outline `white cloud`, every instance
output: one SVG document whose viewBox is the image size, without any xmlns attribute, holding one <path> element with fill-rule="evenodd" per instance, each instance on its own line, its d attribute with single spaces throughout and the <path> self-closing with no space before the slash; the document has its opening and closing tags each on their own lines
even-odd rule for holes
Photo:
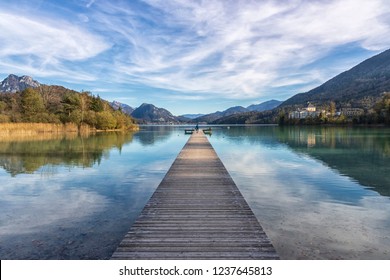
<svg viewBox="0 0 390 280">
<path fill-rule="evenodd" d="M 36 178 L 30 180 L 29 190 L 31 195 L 26 194 L 25 196 L 18 197 L 9 193 L 10 184 L 5 188 L 0 188 L 0 192 L 2 196 L 3 203 L 13 205 L 13 207 L 5 207 L 2 211 L 0 218 L 2 222 L 0 227 L 1 235 L 13 235 L 16 233 L 23 233 L 23 234 L 40 231 L 42 227 L 70 219 L 74 221 L 78 221 L 93 214 L 104 210 L 107 205 L 107 199 L 103 196 L 91 191 L 76 189 L 65 190 L 61 185 L 51 185 L 50 188 L 44 187 Z M 16 183 L 13 189 L 20 188 Z M 19 200 L 24 200 L 21 204 Z"/>
<path fill-rule="evenodd" d="M 367 56 L 386 49 L 390 44 L 390 21 L 386 19 L 390 13 L 390 3 L 384 0 L 360 1 L 347 0 L 311 1 L 294 0 L 286 1 L 226 1 L 144 0 L 142 4 L 88 0 L 82 3 L 86 11 L 74 13 L 82 28 L 70 23 L 72 19 L 55 21 L 44 17 L 40 18 L 0 12 L 1 41 L 0 58 L 3 64 L 10 62 L 21 68 L 25 65 L 44 76 L 76 76 L 69 73 L 80 73 L 80 80 L 107 80 L 124 84 L 134 84 L 186 93 L 213 98 L 218 97 L 239 99 L 244 98 L 252 99 L 261 97 L 285 87 L 300 91 L 320 83 L 360 62 L 361 57 L 334 61 L 325 68 L 316 64 L 317 60 L 326 59 L 336 49 L 353 43 L 358 48 L 369 50 Z M 71 60 L 72 65 L 63 63 Z M 107 87 L 103 83 L 98 87 Z M 14 60 L 17 55 L 20 61 Z"/>
<path fill-rule="evenodd" d="M 7 69 L 7 73 L 21 73 L 31 75 L 35 77 L 46 77 L 59 78 L 62 82 L 75 83 L 83 83 L 95 81 L 98 78 L 90 72 L 85 71 L 81 69 L 76 70 L 71 68 L 68 68 L 59 63 L 59 62 L 53 65 L 43 65 L 39 63 L 41 62 L 35 60 L 30 57 L 26 57 L 19 62 L 17 62 L 4 58 L 0 62 L 0 69 Z"/>
<path fill-rule="evenodd" d="M 389 3 L 381 1 L 289 1 L 288 4 L 275 1 L 172 1 L 146 0 L 144 1 L 161 13 L 159 18 L 155 20 L 154 30 L 145 31 L 148 26 L 137 26 L 131 29 L 115 24 L 115 29 L 126 36 L 133 47 L 125 61 L 122 55 L 115 60 L 117 68 L 127 74 L 130 81 L 178 91 L 203 93 L 207 94 L 212 92 L 233 98 L 251 98 L 261 96 L 267 89 L 282 85 L 306 84 L 312 82 L 311 76 L 301 70 L 302 67 L 326 56 L 333 48 L 351 43 L 355 43 L 366 49 L 376 51 L 383 50 L 390 42 L 389 25 L 381 19 L 390 9 Z M 292 80 L 284 77 L 292 73 L 296 75 Z M 136 20 L 136 16 L 132 14 L 132 21 Z M 116 12 L 123 13 L 123 8 Z"/>
<path fill-rule="evenodd" d="M 69 23 L 58 20 L 45 19 L 1 12 L 0 15 L 0 29 L 1 27 L 0 40 L 2 43 L 0 50 L 0 57 L 4 60 L 9 57 L 19 56 L 19 60 L 24 60 L 29 59 L 34 61 L 35 67 L 47 68 L 54 67 L 61 67 L 63 61 L 80 61 L 94 57 L 109 48 L 110 44 L 100 36 L 91 33 Z"/>
<path fill-rule="evenodd" d="M 387 258 L 390 241 L 386 236 L 388 223 L 390 216 L 388 198 L 375 195 L 366 194 L 358 195 L 363 188 L 353 180 L 345 176 L 338 174 L 337 170 L 332 170 L 323 163 L 304 154 L 299 154 L 280 144 L 274 143 L 270 144 L 267 140 L 252 143 L 247 140 L 239 142 L 234 141 L 225 146 L 218 138 L 211 138 L 212 143 L 237 185 L 273 243 L 281 257 L 285 259 L 369 259 L 382 259 Z M 329 182 L 325 187 L 321 182 Z M 345 191 L 344 196 L 337 193 Z M 227 136 L 223 141 L 230 141 Z M 336 193 L 332 188 L 337 188 Z M 272 145 L 278 145 L 275 149 Z"/>
</svg>

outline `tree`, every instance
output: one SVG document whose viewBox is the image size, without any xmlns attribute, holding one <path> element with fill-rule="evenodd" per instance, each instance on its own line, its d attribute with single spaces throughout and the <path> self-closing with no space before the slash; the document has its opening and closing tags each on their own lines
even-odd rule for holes
<svg viewBox="0 0 390 280">
<path fill-rule="evenodd" d="M 335 114 L 336 112 L 336 105 L 334 101 L 331 101 L 329 106 L 329 110 L 332 118 Z"/>
<path fill-rule="evenodd" d="M 96 112 L 100 112 L 104 111 L 104 104 L 102 99 L 98 96 L 97 97 L 93 96 L 91 101 L 90 108 L 92 110 Z"/>
<path fill-rule="evenodd" d="M 69 93 L 65 95 L 62 101 L 63 105 L 63 109 L 66 114 L 70 117 L 71 113 L 76 110 L 81 108 L 80 103 L 81 103 L 80 99 L 80 95 L 76 93 Z"/>
<path fill-rule="evenodd" d="M 79 126 L 79 124 L 80 126 L 83 120 L 83 114 L 81 110 L 77 109 L 73 111 L 72 111 L 69 116 L 69 122 L 73 123 Z"/>
<path fill-rule="evenodd" d="M 84 117 L 84 122 L 89 125 L 93 127 L 96 127 L 97 123 L 96 114 L 96 112 L 92 110 L 87 110 L 89 111 L 85 112 Z"/>
<path fill-rule="evenodd" d="M 103 111 L 101 112 L 97 112 L 96 115 L 97 128 L 100 129 L 106 130 L 109 129 L 115 129 L 117 124 L 117 120 L 116 119 L 112 114 L 111 112 L 107 111 Z"/>
<path fill-rule="evenodd" d="M 0 123 L 8 123 L 10 121 L 10 117 L 8 115 L 0 114 Z"/>
<path fill-rule="evenodd" d="M 3 101 L 0 101 L 0 113 L 4 112 L 7 106 L 7 103 Z"/>
<path fill-rule="evenodd" d="M 39 122 L 39 116 L 40 114 L 47 113 L 46 110 L 42 96 L 35 90 L 31 88 L 27 88 L 22 92 L 21 97 L 21 106 L 23 118 L 24 121 L 31 122 Z"/>
<path fill-rule="evenodd" d="M 288 118 L 287 115 L 287 113 L 281 110 L 278 115 L 278 124 L 282 126 L 283 125 L 285 125 Z"/>
<path fill-rule="evenodd" d="M 128 129 L 133 123 L 131 118 L 119 110 L 113 113 L 113 115 L 115 118 L 117 123 L 116 126 L 117 129 Z"/>
<path fill-rule="evenodd" d="M 90 92 L 87 92 L 83 91 L 80 95 L 80 104 L 81 118 L 81 122 L 84 122 L 85 120 L 85 115 L 89 108 L 90 96 Z"/>
</svg>

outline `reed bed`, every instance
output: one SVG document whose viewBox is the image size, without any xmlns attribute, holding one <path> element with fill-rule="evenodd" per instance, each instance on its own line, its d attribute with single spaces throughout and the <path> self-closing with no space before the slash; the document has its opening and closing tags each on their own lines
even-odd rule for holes
<svg viewBox="0 0 390 280">
<path fill-rule="evenodd" d="M 52 139 L 59 135 L 63 136 L 64 134 L 75 135 L 79 133 L 82 135 L 87 135 L 95 131 L 87 125 L 82 125 L 79 127 L 72 123 L 61 124 L 43 123 L 0 123 L 0 140 L 11 140 L 16 138 L 21 139 Z"/>
</svg>

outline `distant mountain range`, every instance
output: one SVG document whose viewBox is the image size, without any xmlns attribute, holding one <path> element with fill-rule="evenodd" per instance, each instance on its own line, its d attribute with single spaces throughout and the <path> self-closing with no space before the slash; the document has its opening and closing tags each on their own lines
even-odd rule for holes
<svg viewBox="0 0 390 280">
<path fill-rule="evenodd" d="M 335 103 L 337 108 L 357 108 L 367 110 L 372 109 L 382 97 L 382 93 L 390 92 L 390 50 L 387 50 L 364 61 L 349 70 L 338 75 L 319 86 L 307 92 L 297 94 L 288 99 L 271 111 L 257 112 L 245 112 L 217 119 L 213 123 L 219 124 L 226 123 L 273 123 L 277 122 L 277 118 L 280 111 L 290 112 L 294 109 L 306 107 L 309 102 L 318 107 L 329 105 L 331 101 Z"/>
<path fill-rule="evenodd" d="M 283 102 L 275 100 L 271 100 L 260 104 L 254 104 L 247 107 L 237 106 L 205 115 L 197 114 L 190 114 L 177 117 L 164 108 L 159 108 L 154 105 L 145 103 L 137 108 L 115 101 L 111 102 L 111 106 L 115 109 L 120 109 L 124 112 L 143 122 L 152 123 L 178 123 L 182 122 L 233 123 L 237 122 L 242 123 L 262 123 L 265 121 L 272 121 L 280 110 L 291 110 L 298 107 L 304 107 L 309 101 L 316 106 L 325 105 L 332 101 L 339 107 L 351 107 L 367 109 L 372 108 L 384 92 L 390 92 L 390 49 L 364 61 L 351 69 L 340 74 L 319 86 L 307 92 L 297 94 Z M 29 87 L 39 87 L 40 83 L 27 76 L 19 77 L 11 74 L 0 83 L 0 92 L 7 92 L 11 93 L 21 91 Z"/>
<path fill-rule="evenodd" d="M 271 100 L 260 104 L 254 104 L 247 107 L 237 106 L 229 108 L 221 112 L 219 111 L 207 115 L 201 114 L 190 114 L 179 116 L 175 116 L 166 109 L 157 107 L 152 104 L 148 104 L 144 103 L 136 109 L 126 104 L 116 101 L 110 102 L 111 107 L 116 110 L 120 110 L 136 119 L 141 123 L 188 123 L 205 122 L 210 123 L 218 119 L 239 113 L 253 111 L 271 110 L 283 102 L 275 100 Z M 0 92 L 9 93 L 21 92 L 27 88 L 36 88 L 43 85 L 29 76 L 21 76 L 21 77 L 11 74 L 0 83 Z M 51 86 L 54 87 L 62 87 L 60 86 Z M 64 87 L 63 90 L 67 90 Z"/>
<path fill-rule="evenodd" d="M 246 107 L 239 106 L 231 107 L 221 112 L 219 111 L 199 117 L 194 119 L 194 121 L 199 122 L 205 122 L 210 123 L 222 118 L 230 116 L 241 113 L 254 112 L 252 111 L 258 112 L 262 112 L 267 110 L 271 110 L 275 108 L 280 105 L 282 101 L 275 100 L 271 100 L 258 104 L 254 104 L 249 106 L 245 108 Z"/>
<path fill-rule="evenodd" d="M 193 119 L 201 117 L 205 115 L 206 114 L 186 114 L 179 116 L 180 117 L 189 119 Z"/>
<path fill-rule="evenodd" d="M 246 108 L 239 106 L 232 107 L 227 109 L 222 112 L 219 111 L 217 112 L 205 115 L 201 114 L 190 114 L 178 116 L 174 116 L 171 112 L 163 108 L 159 108 L 152 104 L 148 104 L 144 103 L 139 108 L 133 108 L 128 105 L 115 101 L 110 103 L 112 107 L 117 110 L 120 108 L 124 112 L 125 112 L 135 118 L 140 122 L 149 123 L 188 123 L 205 122 L 210 123 L 220 118 L 230 116 L 239 113 L 243 112 L 258 111 L 256 112 L 273 109 L 283 102 L 280 101 L 272 100 L 259 104 L 255 105 L 251 105 Z"/>
</svg>

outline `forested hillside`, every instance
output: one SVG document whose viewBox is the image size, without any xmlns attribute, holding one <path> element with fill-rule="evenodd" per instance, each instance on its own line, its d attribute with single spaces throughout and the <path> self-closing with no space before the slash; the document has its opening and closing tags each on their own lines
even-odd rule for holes
<svg viewBox="0 0 390 280">
<path fill-rule="evenodd" d="M 367 109 L 371 108 L 380 100 L 383 93 L 390 91 L 390 49 L 362 62 L 349 70 L 338 75 L 319 86 L 305 93 L 296 94 L 281 105 L 282 107 L 295 106 L 304 106 L 309 102 L 317 104 L 323 104 L 331 101 L 335 102 L 337 106 L 346 107 L 355 107 Z"/>
<path fill-rule="evenodd" d="M 79 126 L 84 124 L 94 128 L 103 130 L 112 129 L 135 129 L 137 126 L 132 118 L 124 113 L 120 110 L 114 110 L 109 103 L 98 96 L 94 96 L 89 92 L 79 92 L 67 89 L 61 86 L 53 86 L 41 85 L 36 88 L 27 88 L 21 92 L 11 93 L 0 93 L 0 123 L 11 122 L 17 123 L 21 122 L 34 123 L 73 123 Z"/>
</svg>

